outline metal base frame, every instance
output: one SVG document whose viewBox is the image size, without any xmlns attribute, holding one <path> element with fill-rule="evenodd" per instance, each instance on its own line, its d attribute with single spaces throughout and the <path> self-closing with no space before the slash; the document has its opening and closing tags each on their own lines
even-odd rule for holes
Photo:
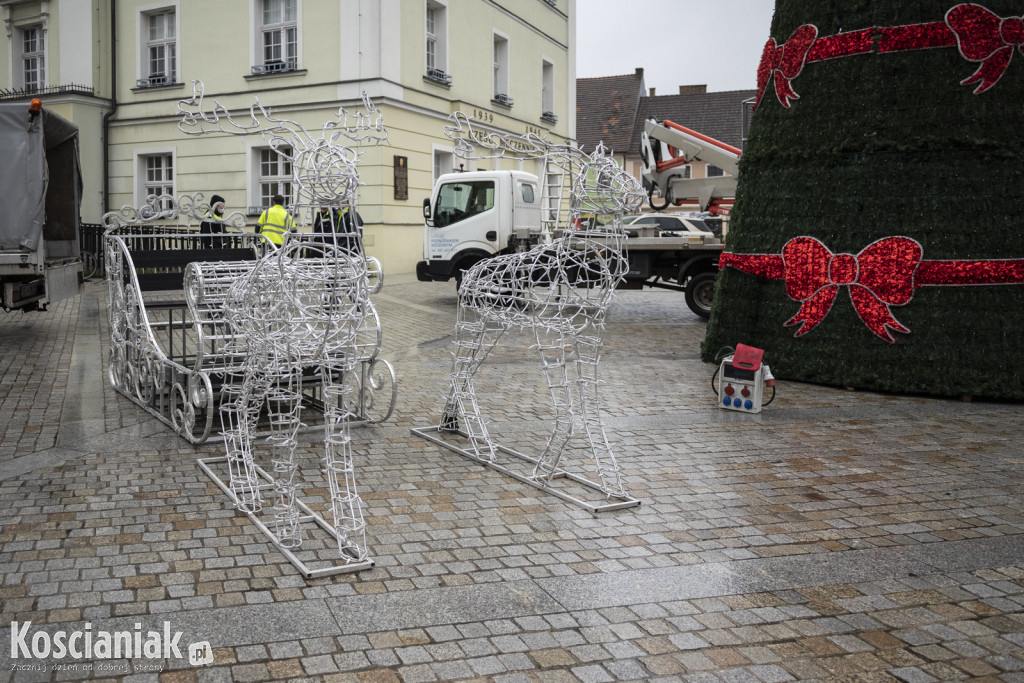
<svg viewBox="0 0 1024 683">
<path fill-rule="evenodd" d="M 507 475 L 520 481 L 594 513 L 606 512 L 639 506 L 641 501 L 631 497 L 626 498 L 602 505 L 589 502 L 576 497 L 542 482 L 525 476 L 497 463 L 479 457 L 474 453 L 444 440 L 435 435 L 440 433 L 457 435 L 468 439 L 469 435 L 461 430 L 449 430 L 438 427 L 412 428 L 411 432 L 468 459 Z M 567 479 L 599 492 L 605 493 L 601 485 L 586 478 L 559 468 L 551 475 L 551 479 Z M 495 449 L 536 466 L 538 460 L 500 444 L 495 444 Z"/>
<path fill-rule="evenodd" d="M 290 548 L 281 546 L 275 533 L 260 520 L 256 513 L 244 512 L 257 527 L 300 572 L 308 580 L 344 573 L 351 573 L 373 568 L 376 564 L 371 560 L 335 565 L 311 570 Z M 339 536 L 331 524 L 301 501 L 297 499 L 296 504 L 304 514 L 300 519 L 300 524 L 310 524 L 318 526 L 337 542 L 340 542 Z M 226 482 L 211 468 L 212 464 L 226 464 L 228 459 L 226 456 L 196 460 L 200 467 L 228 496 L 234 502 L 235 498 Z M 260 490 L 273 489 L 274 478 L 259 466 L 255 466 L 255 470 L 266 483 L 260 486 Z"/>
</svg>

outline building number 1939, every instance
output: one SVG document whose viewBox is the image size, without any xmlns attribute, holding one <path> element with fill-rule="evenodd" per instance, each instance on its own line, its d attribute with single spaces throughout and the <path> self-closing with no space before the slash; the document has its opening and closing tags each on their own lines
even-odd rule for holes
<svg viewBox="0 0 1024 683">
<path fill-rule="evenodd" d="M 476 109 L 473 109 L 473 118 L 478 121 L 490 123 L 493 122 L 493 118 L 494 118 L 492 113 Z"/>
</svg>

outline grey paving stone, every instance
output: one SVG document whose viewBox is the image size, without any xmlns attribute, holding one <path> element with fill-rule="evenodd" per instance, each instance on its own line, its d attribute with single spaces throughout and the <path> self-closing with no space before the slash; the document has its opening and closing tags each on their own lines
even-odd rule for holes
<svg viewBox="0 0 1024 683">
<path fill-rule="evenodd" d="M 336 672 L 339 670 L 337 665 L 331 655 L 317 655 L 302 658 L 301 662 L 304 669 L 309 675 L 326 674 Z"/>
<path fill-rule="evenodd" d="M 267 647 L 272 659 L 278 659 L 299 658 L 305 655 L 301 644 L 297 641 L 285 641 L 281 642 L 268 643 Z"/>
<path fill-rule="evenodd" d="M 782 683 L 786 681 L 797 680 L 778 665 L 757 665 L 746 668 L 749 672 L 765 683 Z"/>
<path fill-rule="evenodd" d="M 917 667 L 901 667 L 896 669 L 891 669 L 887 672 L 899 680 L 908 683 L 931 683 L 938 680 Z"/>
<path fill-rule="evenodd" d="M 616 680 L 604 667 L 597 665 L 591 665 L 582 667 L 574 667 L 571 671 L 578 679 L 584 683 L 606 683 Z"/>
<path fill-rule="evenodd" d="M 370 666 L 370 661 L 362 651 L 355 652 L 344 652 L 335 654 L 333 658 L 338 670 L 343 672 L 364 669 Z"/>
<path fill-rule="evenodd" d="M 410 646 L 410 647 L 395 648 L 395 653 L 404 664 L 415 664 L 429 662 L 431 658 L 428 652 L 421 646 Z"/>
<path fill-rule="evenodd" d="M 474 676 L 474 671 L 466 662 L 458 661 L 450 661 L 446 662 L 439 662 L 431 664 L 430 667 L 440 680 L 454 680 L 464 678 L 470 678 Z"/>
<path fill-rule="evenodd" d="M 417 665 L 402 667 L 397 671 L 402 681 L 409 683 L 422 683 L 437 680 L 436 676 L 429 666 L 425 664 L 419 664 Z"/>
<path fill-rule="evenodd" d="M 267 648 L 262 645 L 252 645 L 235 648 L 235 656 L 238 661 L 243 663 L 247 662 L 263 660 L 268 658 Z"/>
<path fill-rule="evenodd" d="M 366 652 L 366 655 L 371 664 L 377 666 L 390 667 L 397 666 L 400 661 L 398 657 L 392 649 L 385 649 L 383 650 L 371 650 Z"/>
<path fill-rule="evenodd" d="M 486 676 L 494 675 L 500 673 L 504 673 L 506 669 L 497 656 L 486 656 L 467 660 L 467 664 L 471 667 L 476 674 Z"/>
</svg>

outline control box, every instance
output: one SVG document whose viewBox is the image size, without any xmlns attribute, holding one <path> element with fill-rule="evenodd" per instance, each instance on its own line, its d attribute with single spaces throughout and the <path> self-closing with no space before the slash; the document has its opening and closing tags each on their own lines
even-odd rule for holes
<svg viewBox="0 0 1024 683">
<path fill-rule="evenodd" d="M 726 356 L 721 363 L 719 374 L 719 408 L 749 413 L 757 413 L 761 412 L 767 367 L 762 362 L 763 350 L 741 344 L 738 344 L 733 355 Z"/>
</svg>

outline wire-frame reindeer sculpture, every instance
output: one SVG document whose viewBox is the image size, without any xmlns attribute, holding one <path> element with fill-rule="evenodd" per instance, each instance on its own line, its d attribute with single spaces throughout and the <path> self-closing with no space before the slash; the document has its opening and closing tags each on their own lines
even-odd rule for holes
<svg viewBox="0 0 1024 683">
<path fill-rule="evenodd" d="M 626 213 L 637 212 L 645 197 L 640 182 L 617 166 L 601 145 L 589 155 L 572 146 L 551 143 L 533 134 L 519 136 L 478 130 L 464 114 L 456 111 L 444 133 L 456 143 L 456 154 L 462 158 L 507 158 L 542 161 L 545 169 L 557 168 L 569 182 L 569 221 L 561 235 L 528 251 L 501 255 L 477 263 L 462 275 L 456 333 L 456 345 L 448 394 L 440 424 L 433 430 L 413 430 L 421 436 L 594 512 L 640 504 L 624 491 L 619 469 L 600 416 L 598 366 L 606 313 L 616 287 L 629 269 L 624 253 L 627 235 L 621 220 Z M 541 455 L 535 459 L 498 444 L 491 438 L 479 406 L 473 380 L 490 351 L 510 328 L 532 330 L 554 409 L 554 428 Z M 577 412 L 584 428 L 599 483 L 561 468 L 560 461 L 577 423 Z M 599 505 L 589 503 L 550 485 L 556 477 L 565 477 L 598 490 L 614 501 Z M 533 463 L 532 473 L 525 477 L 495 461 L 498 450 Z M 470 450 L 461 449 L 430 432 L 457 432 L 468 438 Z M 585 212 L 605 216 L 609 222 L 599 226 L 582 224 L 580 218 Z"/>
<path fill-rule="evenodd" d="M 359 333 L 376 314 L 369 298 L 371 273 L 380 285 L 379 264 L 373 274 L 362 252 L 357 231 L 344 235 L 334 232 L 315 242 L 288 236 L 280 249 L 272 249 L 240 277 L 231 263 L 190 264 L 209 289 L 220 288 L 225 318 L 236 333 L 230 353 L 237 359 L 222 388 L 221 421 L 226 445 L 230 492 L 238 509 L 254 517 L 263 508 L 259 470 L 254 458 L 255 427 L 264 408 L 269 416 L 274 498 L 274 533 L 262 527 L 307 577 L 373 567 L 366 541 L 362 502 L 358 493 L 349 431 Z M 364 111 L 352 114 L 341 108 L 316 136 L 296 122 L 275 117 L 257 101 L 250 107 L 246 121 L 239 122 L 215 99 L 211 109 L 205 107 L 202 82 L 193 81 L 193 96 L 179 101 L 180 131 L 190 135 L 221 134 L 262 136 L 273 150 L 291 162 L 293 189 L 300 215 L 325 206 L 338 216 L 343 206 L 354 208 L 359 179 L 358 165 L 364 144 L 382 144 L 388 141 L 381 114 L 364 94 Z M 303 382 L 311 373 L 320 379 L 324 412 L 324 456 L 321 464 L 331 496 L 332 532 L 338 543 L 342 567 L 311 571 L 290 551 L 303 543 L 301 512 L 310 512 L 297 498 L 297 435 L 301 425 Z"/>
</svg>

